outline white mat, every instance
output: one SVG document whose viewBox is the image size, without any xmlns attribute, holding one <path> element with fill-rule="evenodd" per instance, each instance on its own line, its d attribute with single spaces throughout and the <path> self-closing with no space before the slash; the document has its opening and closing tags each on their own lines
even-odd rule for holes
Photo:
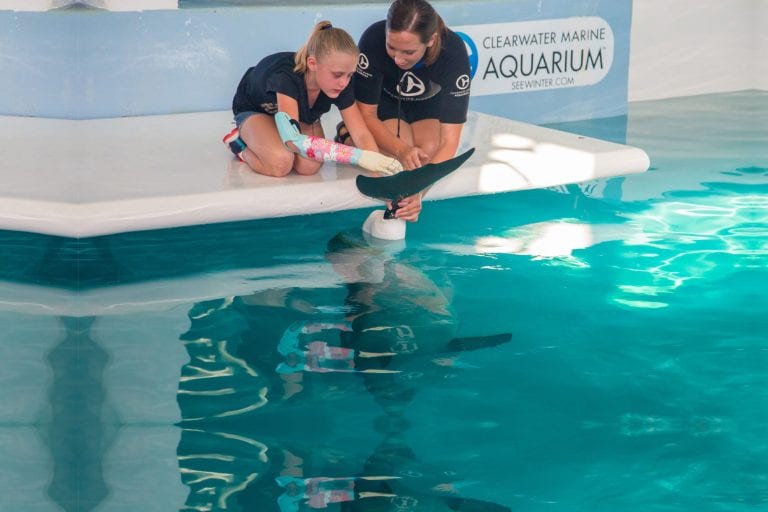
<svg viewBox="0 0 768 512">
<path fill-rule="evenodd" d="M 76 121 L 0 116 L 0 170 L 4 185 L 0 194 L 0 228 L 72 237 L 87 237 L 123 232 L 221 222 L 319 213 L 381 205 L 359 194 L 354 185 L 357 168 L 327 164 L 317 176 L 273 178 L 258 175 L 233 158 L 220 139 L 230 129 L 231 115 L 228 111 Z M 426 200 L 545 187 L 641 172 L 649 167 L 648 155 L 640 149 L 472 112 L 464 131 L 461 150 L 476 146 L 476 153 L 462 168 L 430 189 Z M 338 116 L 327 115 L 323 124 L 329 137 Z"/>
</svg>

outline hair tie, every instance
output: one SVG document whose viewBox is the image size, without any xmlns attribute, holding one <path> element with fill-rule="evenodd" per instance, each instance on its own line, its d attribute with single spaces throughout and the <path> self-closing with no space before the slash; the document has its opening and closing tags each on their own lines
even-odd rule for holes
<svg viewBox="0 0 768 512">
<path fill-rule="evenodd" d="M 332 24 L 330 22 L 328 23 L 322 27 L 321 28 L 320 30 L 324 30 L 333 28 Z"/>
</svg>

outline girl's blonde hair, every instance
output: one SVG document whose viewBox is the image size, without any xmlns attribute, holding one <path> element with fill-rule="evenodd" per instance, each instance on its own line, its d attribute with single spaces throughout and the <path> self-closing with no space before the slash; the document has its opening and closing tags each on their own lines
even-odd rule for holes
<svg viewBox="0 0 768 512">
<path fill-rule="evenodd" d="M 306 43 L 295 53 L 295 64 L 294 71 L 298 73 L 306 73 L 307 69 L 307 58 L 310 56 L 320 59 L 334 52 L 342 52 L 356 55 L 360 52 L 352 38 L 345 30 L 333 27 L 330 21 L 322 21 L 316 24 Z"/>
</svg>

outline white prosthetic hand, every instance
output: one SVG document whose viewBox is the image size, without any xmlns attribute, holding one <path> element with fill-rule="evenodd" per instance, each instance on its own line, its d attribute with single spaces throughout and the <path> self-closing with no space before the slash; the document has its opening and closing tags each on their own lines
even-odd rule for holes
<svg viewBox="0 0 768 512">
<path fill-rule="evenodd" d="M 311 160 L 320 161 L 330 161 L 357 165 L 369 171 L 385 175 L 391 175 L 402 171 L 403 167 L 398 160 L 373 151 L 365 150 L 341 144 L 319 137 L 305 135 L 301 133 L 297 122 L 284 112 L 279 112 L 274 115 L 277 128 L 282 141 L 289 150 Z"/>
<path fill-rule="evenodd" d="M 356 164 L 367 170 L 385 175 L 392 175 L 403 171 L 403 165 L 396 159 L 373 151 L 365 150 L 360 150 L 360 155 Z"/>
</svg>

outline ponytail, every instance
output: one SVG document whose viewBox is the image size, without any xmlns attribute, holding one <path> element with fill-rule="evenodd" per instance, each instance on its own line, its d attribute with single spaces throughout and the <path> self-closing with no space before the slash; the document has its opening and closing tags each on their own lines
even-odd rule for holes
<svg viewBox="0 0 768 512">
<path fill-rule="evenodd" d="M 298 73 L 306 73 L 307 69 L 307 58 L 310 56 L 320 59 L 334 52 L 342 52 L 356 55 L 360 52 L 352 38 L 345 30 L 333 27 L 330 21 L 322 21 L 316 24 L 307 41 L 295 54 L 294 63 L 295 61 L 294 71 Z"/>
<path fill-rule="evenodd" d="M 386 31 L 399 32 L 408 32 L 416 34 L 422 44 L 427 44 L 434 35 L 433 45 L 427 48 L 424 61 L 427 66 L 433 64 L 439 56 L 442 47 L 444 34 L 447 30 L 447 26 L 431 5 L 425 0 L 395 0 L 391 5 L 388 11 L 386 23 Z"/>
</svg>

